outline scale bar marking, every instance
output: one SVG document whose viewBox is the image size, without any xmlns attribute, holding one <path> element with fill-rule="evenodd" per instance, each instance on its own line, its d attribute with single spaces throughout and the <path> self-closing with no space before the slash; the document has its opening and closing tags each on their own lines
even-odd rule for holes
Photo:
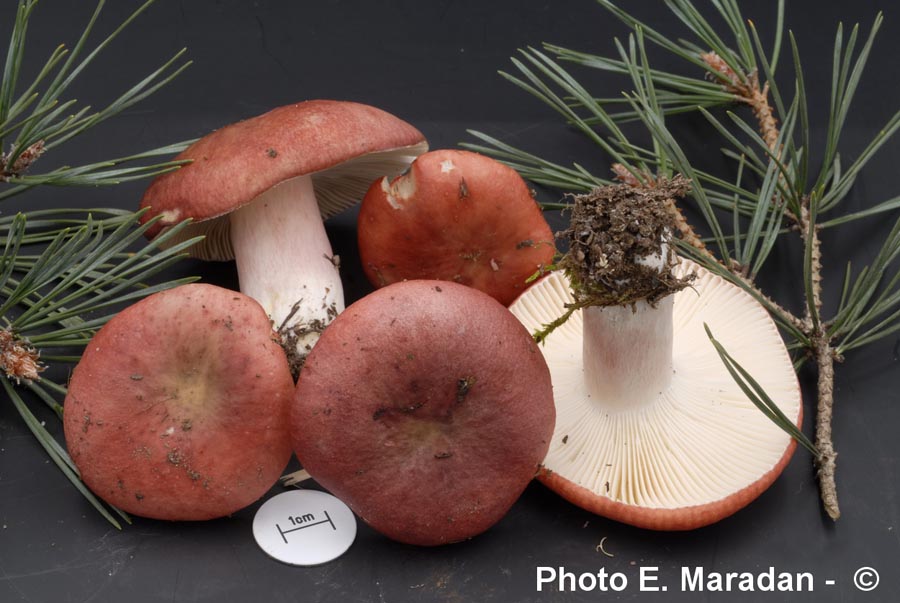
<svg viewBox="0 0 900 603">
<path fill-rule="evenodd" d="M 325 509 L 324 512 L 326 519 L 318 522 L 305 524 L 297 527 L 286 530 L 282 529 L 279 524 L 275 524 L 285 544 L 289 544 L 286 536 L 287 534 L 310 527 L 321 525 L 326 523 L 330 524 L 333 530 L 338 531 L 333 521 Z"/>
</svg>

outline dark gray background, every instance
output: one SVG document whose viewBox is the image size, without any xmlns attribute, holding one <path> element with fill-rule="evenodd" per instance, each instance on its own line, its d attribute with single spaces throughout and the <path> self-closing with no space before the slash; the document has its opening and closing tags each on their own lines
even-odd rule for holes
<svg viewBox="0 0 900 603">
<path fill-rule="evenodd" d="M 292 568 L 268 559 L 255 545 L 249 529 L 256 505 L 228 519 L 194 524 L 169 524 L 139 519 L 119 533 L 93 511 L 45 456 L 9 404 L 0 404 L 0 601 L 587 601 L 591 600 L 836 601 L 900 601 L 900 465 L 897 337 L 892 337 L 854 353 L 837 369 L 835 429 L 843 518 L 835 525 L 821 514 L 809 455 L 800 450 L 780 479 L 751 506 L 716 525 L 689 533 L 655 533 L 617 524 L 579 510 L 534 483 L 497 527 L 469 542 L 432 550 L 397 545 L 362 526 L 355 546 L 340 560 L 313 569 Z M 497 76 L 517 47 L 548 41 L 605 54 L 613 52 L 612 38 L 625 30 L 590 0 L 530 1 L 276 2 L 272 1 L 160 0 L 80 78 L 72 96 L 99 107 L 185 45 L 194 66 L 158 95 L 41 160 L 43 166 L 103 159 L 193 137 L 273 107 L 308 98 L 349 99 L 375 104 L 417 125 L 437 149 L 471 139 L 464 130 L 476 128 L 562 162 L 578 161 L 602 173 L 608 160 L 561 124 L 549 110 Z M 871 24 L 879 3 L 793 1 L 786 14 L 803 52 L 816 140 L 821 140 L 827 108 L 833 34 L 837 22 Z M 900 104 L 896 59 L 900 51 L 900 20 L 889 13 L 846 129 L 844 156 L 853 157 Z M 709 571 L 760 571 L 772 565 L 779 571 L 815 573 L 814 594 L 680 594 L 677 587 L 679 567 L 700 565 Z M 74 43 L 92 3 L 43 0 L 33 20 L 26 72 L 31 73 L 56 43 Z M 825 235 L 826 282 L 834 285 L 847 258 L 862 266 L 894 220 L 869 220 Z M 136 206 L 145 182 L 108 189 L 41 190 L 2 205 L 1 212 L 40 206 Z M 561 565 L 574 572 L 623 571 L 632 584 L 621 594 L 535 592 L 535 567 Z M 896 167 L 900 162 L 900 141 L 892 141 L 860 177 L 847 209 L 864 207 L 897 195 Z M 327 228 L 342 259 L 350 300 L 369 290 L 356 260 L 353 213 L 332 220 Z M 792 276 L 798 272 L 787 245 L 770 259 L 769 291 L 793 307 L 800 302 Z M 677 120 L 678 136 L 692 153 L 718 165 L 718 146 L 699 119 Z M 199 274 L 209 282 L 235 286 L 234 265 L 184 262 L 172 274 Z M 630 2 L 632 11 L 665 31 L 682 31 L 660 2 Z M 636 586 L 639 566 L 658 566 L 667 594 L 639 593 Z M 880 588 L 860 594 L 851 583 L 859 566 L 872 566 L 882 574 Z M 121 0 L 106 8 L 97 33 L 108 31 L 139 3 Z M 745 3 L 745 11 L 765 33 L 774 18 L 768 3 Z M 620 79 L 584 76 L 611 96 L 625 84 Z M 1 41 L 12 21 L 12 1 L 0 8 Z M 558 200 L 559 192 L 540 191 L 543 200 Z M 611 558 L 595 549 L 603 537 Z"/>
</svg>

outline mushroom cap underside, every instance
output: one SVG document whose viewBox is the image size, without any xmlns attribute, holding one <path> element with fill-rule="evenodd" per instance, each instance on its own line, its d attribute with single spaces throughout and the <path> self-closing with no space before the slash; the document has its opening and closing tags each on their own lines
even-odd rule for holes
<svg viewBox="0 0 900 603">
<path fill-rule="evenodd" d="M 572 502 L 595 513 L 638 526 L 666 530 L 689 529 L 712 523 L 732 514 L 761 494 L 778 476 L 789 460 L 797 444 L 754 405 L 731 377 L 705 333 L 704 322 L 728 351 L 760 384 L 791 421 L 802 423 L 802 403 L 798 381 L 785 345 L 768 313 L 747 293 L 688 260 L 681 259 L 675 275 L 697 274 L 690 287 L 674 294 L 673 321 L 672 379 L 667 389 L 649 403 L 626 409 L 589 399 L 582 366 L 582 313 L 578 310 L 546 339 L 542 349 L 551 371 L 558 419 L 540 480 Z M 509 309 L 533 332 L 561 315 L 565 304 L 574 301 L 566 277 L 555 271 L 529 289 Z"/>
<path fill-rule="evenodd" d="M 505 308 L 485 294 L 457 284 L 435 281 L 407 281 L 380 289 L 347 308 L 326 330 L 308 357 L 297 387 L 292 414 L 292 431 L 297 457 L 314 479 L 344 501 L 367 523 L 390 538 L 411 544 L 436 545 L 467 539 L 489 528 L 504 515 L 536 473 L 549 444 L 554 418 L 550 377 L 541 354 L 527 332 Z"/>
<path fill-rule="evenodd" d="M 227 215 L 281 182 L 299 177 L 311 176 L 323 220 L 359 203 L 373 180 L 385 174 L 397 174 L 428 148 L 424 135 L 408 123 L 380 109 L 359 103 L 328 100 L 312 100 L 277 108 L 258 116 L 223 127 L 198 140 L 177 156 L 174 160 L 190 160 L 189 164 L 156 177 L 144 194 L 139 207 L 149 209 L 141 218 L 143 222 L 160 217 L 145 233 L 151 239 L 168 228 L 190 217 L 193 223 L 165 243 L 170 246 L 194 236 L 205 235 L 207 240 L 191 247 L 191 253 L 202 259 L 227 260 L 232 258 Z"/>
</svg>

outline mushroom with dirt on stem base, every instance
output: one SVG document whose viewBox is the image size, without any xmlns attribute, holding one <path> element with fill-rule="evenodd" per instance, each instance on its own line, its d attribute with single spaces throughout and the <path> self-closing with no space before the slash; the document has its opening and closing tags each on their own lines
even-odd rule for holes
<svg viewBox="0 0 900 603">
<path fill-rule="evenodd" d="M 194 221 L 179 238 L 205 234 L 207 239 L 189 250 L 198 258 L 212 260 L 236 260 L 241 291 L 259 301 L 282 336 L 295 376 L 322 329 L 345 307 L 338 267 L 322 222 L 359 201 L 373 179 L 386 173 L 398 173 L 428 147 L 423 135 L 411 125 L 377 108 L 357 103 L 316 99 L 283 107 L 215 131 L 190 146 L 175 159 L 191 161 L 187 166 L 156 178 L 144 194 L 140 207 L 150 209 L 141 219 L 163 218 L 146 232 L 151 238 L 188 217 Z"/>
<path fill-rule="evenodd" d="M 538 332 L 553 379 L 558 423 L 539 480 L 568 500 L 589 511 L 639 527 L 662 530 L 688 530 L 716 522 L 745 506 L 772 484 L 790 459 L 797 443 L 755 407 L 728 372 L 703 329 L 706 322 L 733 355 L 780 404 L 785 415 L 799 425 L 802 413 L 800 390 L 787 350 L 769 314 L 748 294 L 689 261 L 677 258 L 671 244 L 672 223 L 665 201 L 687 192 L 687 183 L 678 176 L 650 190 L 614 184 L 577 197 L 566 237 L 570 247 L 560 263 L 565 272 L 553 272 L 530 288 L 509 308 L 530 329 Z"/>
</svg>

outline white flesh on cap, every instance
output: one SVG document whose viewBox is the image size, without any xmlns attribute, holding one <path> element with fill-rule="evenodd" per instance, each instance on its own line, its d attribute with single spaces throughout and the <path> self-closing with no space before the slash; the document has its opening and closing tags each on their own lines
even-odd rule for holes
<svg viewBox="0 0 900 603">
<path fill-rule="evenodd" d="M 756 378 L 786 416 L 797 422 L 802 407 L 797 379 L 783 341 L 767 312 L 745 292 L 689 261 L 681 260 L 675 271 L 677 277 L 691 271 L 698 275 L 691 286 L 662 300 L 655 309 L 642 301 L 634 307 L 592 308 L 574 313 L 569 320 L 549 335 L 542 349 L 551 371 L 557 412 L 556 430 L 544 466 L 557 475 L 610 501 L 650 509 L 675 509 L 717 502 L 760 480 L 783 460 L 791 438 L 757 409 L 730 376 L 703 329 L 704 321 L 733 357 Z M 564 305 L 573 301 L 567 279 L 557 271 L 531 287 L 509 308 L 532 333 L 564 313 Z"/>
<path fill-rule="evenodd" d="M 315 343 L 321 330 L 338 313 L 344 309 L 344 298 L 337 263 L 325 230 L 310 176 L 301 176 L 278 184 L 231 214 L 230 234 L 236 262 L 241 291 L 259 302 L 271 318 L 275 329 L 297 327 L 301 330 L 318 326 L 297 341 L 297 350 L 305 353 Z"/>
</svg>

